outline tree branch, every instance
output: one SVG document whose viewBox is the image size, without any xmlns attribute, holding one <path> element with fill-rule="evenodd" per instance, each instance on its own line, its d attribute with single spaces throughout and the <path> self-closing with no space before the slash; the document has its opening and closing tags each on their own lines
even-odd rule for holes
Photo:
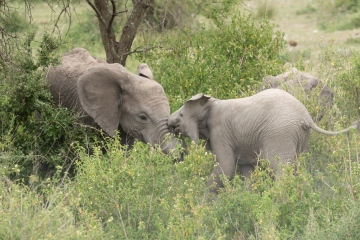
<svg viewBox="0 0 360 240">
<path fill-rule="evenodd" d="M 129 54 L 125 54 L 130 52 L 131 47 L 136 35 L 137 31 L 138 28 L 145 13 L 149 6 L 150 6 L 148 1 L 146 0 L 132 0 L 134 6 L 133 10 L 124 27 L 121 36 L 120 40 L 117 45 L 116 48 L 117 53 L 120 55 L 120 59 L 117 60 L 120 64 L 125 65 L 126 59 Z"/>
<path fill-rule="evenodd" d="M 60 33 L 60 29 L 58 25 L 59 21 L 61 17 L 64 13 L 68 15 L 69 17 L 69 21 L 70 21 L 67 31 L 65 35 L 69 32 L 72 21 L 71 15 L 68 10 L 70 7 L 69 3 L 63 7 L 55 22 L 53 31 L 51 32 L 54 33 L 56 27 Z"/>
<path fill-rule="evenodd" d="M 116 16 L 117 16 L 116 11 L 116 4 L 114 0 L 111 0 L 112 8 L 112 15 L 110 19 L 109 23 L 107 27 L 107 32 L 110 33 L 111 31 L 113 22 Z"/>
<path fill-rule="evenodd" d="M 141 47 L 139 47 L 132 51 L 121 54 L 125 56 L 126 56 L 130 55 L 134 53 L 137 53 L 146 52 L 153 49 L 161 49 L 164 47 L 160 46 L 154 46 L 150 47 L 146 47 L 142 49 L 139 48 Z"/>
<path fill-rule="evenodd" d="M 95 12 L 97 16 L 99 21 L 106 27 L 107 27 L 107 25 L 99 10 L 97 8 L 90 0 L 86 0 L 86 1 Z"/>
</svg>

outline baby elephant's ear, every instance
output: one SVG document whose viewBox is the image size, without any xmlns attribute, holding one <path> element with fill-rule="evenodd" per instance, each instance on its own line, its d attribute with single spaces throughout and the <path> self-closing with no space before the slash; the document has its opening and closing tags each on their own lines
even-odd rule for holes
<svg viewBox="0 0 360 240">
<path fill-rule="evenodd" d="M 202 93 L 200 93 L 195 95 L 186 102 L 185 101 L 185 105 L 187 105 L 191 103 L 191 105 L 196 104 L 194 103 L 199 104 L 201 105 L 201 106 L 207 102 L 211 97 L 211 96 L 206 95 Z"/>
<path fill-rule="evenodd" d="M 212 97 L 207 95 L 206 95 L 202 93 L 198 93 L 200 94 L 197 94 L 190 98 L 189 101 L 193 101 L 201 99 L 207 100 Z"/>
</svg>

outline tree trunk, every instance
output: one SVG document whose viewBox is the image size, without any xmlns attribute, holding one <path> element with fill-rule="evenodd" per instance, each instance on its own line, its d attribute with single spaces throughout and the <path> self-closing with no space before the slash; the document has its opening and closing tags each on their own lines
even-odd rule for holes
<svg viewBox="0 0 360 240">
<path fill-rule="evenodd" d="M 115 17 L 119 14 L 117 10 L 115 0 L 94 0 L 94 4 L 89 0 L 86 2 L 92 7 L 96 14 L 99 22 L 99 26 L 102 40 L 105 49 L 106 55 L 106 59 L 108 63 L 119 63 L 125 66 L 126 60 L 130 52 L 132 44 L 136 35 L 137 30 L 146 11 L 150 5 L 150 0 L 132 0 L 133 6 L 133 10 L 124 27 L 119 41 L 116 40 L 114 28 L 113 23 Z"/>
<path fill-rule="evenodd" d="M 126 62 L 127 57 L 129 53 L 133 42 L 142 19 L 144 17 L 145 13 L 149 6 L 149 1 L 147 0 L 132 0 L 134 7 L 133 11 L 132 12 L 123 29 L 122 34 L 120 40 L 117 44 L 116 48 L 116 52 L 118 53 L 120 58 L 119 61 L 121 64 Z"/>
</svg>

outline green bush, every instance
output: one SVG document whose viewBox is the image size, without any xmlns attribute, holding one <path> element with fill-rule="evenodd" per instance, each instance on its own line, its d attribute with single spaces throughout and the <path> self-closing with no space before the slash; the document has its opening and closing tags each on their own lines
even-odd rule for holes
<svg viewBox="0 0 360 240">
<path fill-rule="evenodd" d="M 352 163 L 352 173 L 342 180 L 345 175 L 338 175 L 337 181 L 341 180 L 339 185 L 332 189 L 332 195 L 327 197 L 321 195 L 326 192 L 315 186 L 315 180 L 306 170 L 312 156 L 308 154 L 300 158 L 297 167 L 297 175 L 293 176 L 293 168 L 284 168 L 285 175 L 274 183 L 266 168 L 257 168 L 248 182 L 243 182 L 238 175 L 231 181 L 224 179 L 225 186 L 215 199 L 206 191 L 205 182 L 214 164 L 214 158 L 201 147 L 190 145 L 189 154 L 182 163 L 173 164 L 171 157 L 164 155 L 158 148 L 149 154 L 149 146 L 138 143 L 131 152 L 114 140 L 109 140 L 107 146 L 107 154 L 104 155 L 100 149 L 94 149 L 94 155 L 89 156 L 79 147 L 80 158 L 78 172 L 75 178 L 76 198 L 80 199 L 81 210 L 101 220 L 105 234 L 110 239 L 141 239 L 198 238 L 253 239 L 260 238 L 301 239 L 311 233 L 315 236 L 339 232 L 340 228 L 333 229 L 329 226 L 338 222 L 345 222 L 356 217 L 356 212 L 347 217 L 348 212 L 344 213 L 344 208 L 354 203 L 354 198 L 349 199 L 349 195 L 357 199 L 359 195 L 353 195 L 348 191 L 350 176 L 355 184 L 351 185 L 352 190 L 359 191 L 358 178 L 359 164 Z M 353 230 L 349 236 L 355 236 L 358 230 Z M 332 168 L 331 172 L 335 174 L 340 169 Z"/>
<path fill-rule="evenodd" d="M 346 69 L 344 72 L 339 75 L 339 83 L 342 88 L 345 92 L 344 93 L 346 97 L 346 103 L 344 100 L 344 108 L 353 109 L 357 109 L 357 114 L 360 114 L 359 104 L 360 102 L 360 81 L 358 75 L 359 77 L 360 71 L 360 54 L 355 54 L 351 56 L 350 60 L 351 64 L 351 68 Z"/>
<path fill-rule="evenodd" d="M 360 5 L 359 1 L 355 0 L 337 0 L 332 2 L 321 0 L 317 0 L 317 4 L 318 14 L 317 16 L 319 20 L 319 26 L 323 29 L 329 31 L 339 31 L 350 29 L 354 29 L 359 27 L 359 15 Z"/>
<path fill-rule="evenodd" d="M 0 197 L 1 201 L 0 208 L 1 217 L 0 222 L 0 238 L 3 239 L 66 239 L 102 239 L 106 238 L 100 221 L 91 214 L 86 211 L 81 211 L 80 199 L 75 196 L 71 181 L 67 177 L 59 178 L 60 172 L 57 176 L 41 181 L 38 177 L 33 175 L 30 180 L 31 185 L 24 185 L 18 181 L 14 182 L 5 177 L 1 177 L 0 182 Z M 4 173 L 7 175 L 16 169 Z M 62 171 L 60 166 L 57 171 Z"/>
<path fill-rule="evenodd" d="M 61 51 L 66 52 L 76 47 L 82 47 L 86 49 L 91 52 L 102 53 L 104 52 L 104 48 L 101 43 L 102 43 L 99 27 L 98 19 L 92 10 L 84 10 L 84 13 L 82 13 L 78 23 L 70 27 L 67 33 L 66 38 L 69 44 L 64 44 L 66 45 L 61 46 Z"/>
<path fill-rule="evenodd" d="M 151 147 L 138 142 L 131 151 L 120 145 L 117 140 L 109 139 L 106 146 L 107 153 L 103 154 L 99 148 L 94 148 L 94 154 L 89 156 L 83 147 L 76 146 L 80 159 L 78 163 L 78 172 L 73 181 L 62 175 L 63 169 L 59 166 L 54 177 L 42 181 L 36 176 L 31 176 L 28 186 L 2 178 L 0 184 L 1 207 L 0 234 L 2 238 L 15 238 L 19 236 L 26 236 L 35 238 L 57 238 L 61 236 L 67 236 L 72 239 L 88 238 L 105 239 L 192 239 L 196 238 L 235 239 L 307 239 L 312 238 L 317 239 L 341 237 L 345 239 L 357 239 L 359 233 L 357 219 L 359 215 L 358 201 L 360 188 L 360 165 L 354 161 L 346 170 L 334 167 L 330 170 L 337 178 L 337 185 L 327 186 L 332 195 L 323 196 L 327 191 L 315 186 L 315 179 L 306 170 L 312 156 L 310 154 L 300 157 L 297 167 L 297 175 L 293 176 L 293 168 L 284 168 L 284 176 L 275 182 L 271 178 L 266 168 L 258 167 L 249 181 L 243 182 L 238 175 L 231 181 L 224 179 L 226 185 L 215 198 L 206 191 L 205 182 L 215 162 L 214 157 L 202 148 L 193 144 L 189 146 L 189 154 L 183 162 L 174 164 L 171 156 L 164 155 L 159 148 L 149 153 Z M 17 172 L 16 168 L 3 173 Z"/>
<path fill-rule="evenodd" d="M 274 16 L 276 12 L 275 7 L 267 0 L 263 1 L 262 1 L 257 8 L 256 16 L 259 18 L 263 18 L 272 19 Z"/>
<path fill-rule="evenodd" d="M 23 16 L 22 16 L 17 12 L 19 11 L 12 11 L 6 16 L 3 11 L 4 17 L 2 17 L 0 18 L 0 22 L 4 28 L 5 31 L 9 33 L 19 33 L 22 31 L 26 30 L 30 25 Z"/>
<path fill-rule="evenodd" d="M 94 155 L 89 156 L 80 149 L 80 159 L 77 174 L 75 178 L 76 191 L 81 199 L 81 205 L 90 213 L 103 221 L 105 231 L 115 239 L 127 238 L 132 239 L 166 239 L 173 238 L 178 239 L 187 235 L 192 236 L 196 231 L 197 221 L 196 212 L 200 207 L 199 202 L 204 201 L 204 179 L 209 174 L 214 161 L 211 154 L 205 153 L 203 148 L 195 149 L 194 145 L 190 146 L 190 154 L 186 156 L 184 162 L 174 164 L 172 156 L 164 155 L 159 148 L 151 152 L 148 145 L 137 143 L 131 151 L 119 145 L 118 141 L 109 139 L 105 156 L 100 149 L 94 149 Z"/>
<path fill-rule="evenodd" d="M 31 46 L 35 34 L 30 34 L 23 42 L 24 47 L 13 51 L 8 62 L 1 62 L 2 69 L 0 75 L 0 106 L 2 110 L 0 114 L 1 127 L 0 131 L 1 135 L 2 149 L 7 152 L 6 162 L 11 166 L 18 164 L 21 168 L 22 174 L 17 177 L 27 176 L 31 173 L 35 173 L 40 170 L 39 174 L 50 174 L 56 165 L 66 165 L 71 163 L 72 159 L 69 154 L 73 142 L 79 141 L 85 144 L 86 140 L 84 130 L 80 124 L 76 124 L 76 116 L 64 108 L 54 106 L 45 75 L 49 65 L 58 63 L 57 55 L 53 53 L 59 45 L 58 41 L 45 34 L 39 48 L 36 56 L 34 58 Z"/>
<path fill-rule="evenodd" d="M 341 11 L 347 11 L 356 12 L 360 10 L 360 5 L 359 1 L 355 0 L 336 0 L 334 4 L 335 7 Z"/>
<path fill-rule="evenodd" d="M 307 5 L 303 8 L 304 9 L 298 10 L 296 12 L 297 15 L 307 14 L 311 14 L 317 12 L 317 9 L 313 6 L 309 4 Z"/>
<path fill-rule="evenodd" d="M 281 72 L 283 63 L 279 56 L 285 44 L 281 33 L 274 31 L 272 25 L 266 20 L 256 20 L 253 16 L 240 13 L 225 12 L 217 8 L 210 15 L 209 21 L 213 21 L 216 26 L 212 28 L 193 33 L 189 32 L 180 32 L 170 36 L 163 44 L 163 48 L 141 56 L 153 68 L 158 81 L 163 85 L 173 107 L 174 102 L 178 106 L 194 94 L 201 92 L 220 98 L 233 98 L 246 95 L 250 89 L 254 90 L 265 75 L 270 75 Z"/>
</svg>

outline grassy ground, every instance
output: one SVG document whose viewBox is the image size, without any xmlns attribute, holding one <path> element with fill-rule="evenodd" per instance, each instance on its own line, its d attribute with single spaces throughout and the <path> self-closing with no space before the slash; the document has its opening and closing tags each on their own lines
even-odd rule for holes
<svg viewBox="0 0 360 240">
<path fill-rule="evenodd" d="M 256 9 L 264 6 L 265 2 L 267 2 L 268 9 L 273 9 L 274 13 L 270 21 L 274 23 L 277 29 L 284 32 L 288 39 L 295 40 L 298 44 L 295 49 L 300 50 L 308 49 L 315 50 L 319 50 L 319 47 L 322 42 L 334 41 L 335 44 L 340 45 L 345 43 L 349 39 L 355 37 L 356 34 L 360 33 L 360 28 L 348 30 L 336 31 L 328 31 L 322 30 L 320 26 L 323 14 L 317 12 L 317 1 L 311 0 L 298 1 L 294 0 L 257 0 L 259 1 L 249 3 L 249 7 L 257 11 Z M 348 48 L 355 47 L 359 48 L 359 45 L 350 45 Z"/>
<path fill-rule="evenodd" d="M 266 10 L 270 15 L 269 20 L 275 25 L 275 29 L 284 32 L 285 39 L 297 42 L 295 47 L 287 45 L 284 53 L 288 61 L 293 63 L 299 60 L 310 61 L 315 61 L 328 45 L 334 46 L 337 52 L 341 53 L 345 58 L 354 50 L 360 49 L 360 28 L 356 25 L 351 29 L 351 24 L 347 30 L 337 30 L 348 24 L 355 14 L 335 14 L 331 17 L 328 12 L 324 12 L 324 5 L 320 5 L 318 0 L 307 0 L 303 1 L 289 0 L 259 0 L 252 2 L 248 1 L 248 6 L 256 14 L 262 15 Z M 307 70 L 316 76 L 321 77 L 322 71 L 315 68 Z"/>
</svg>

